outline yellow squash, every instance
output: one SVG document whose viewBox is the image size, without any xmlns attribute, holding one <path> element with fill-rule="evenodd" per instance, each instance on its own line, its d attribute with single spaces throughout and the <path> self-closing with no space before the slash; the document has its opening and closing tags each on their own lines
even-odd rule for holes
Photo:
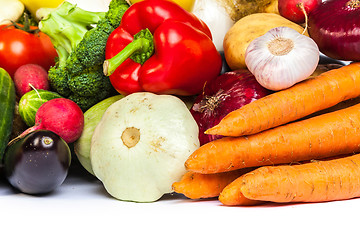
<svg viewBox="0 0 360 240">
<path fill-rule="evenodd" d="M 36 16 L 36 11 L 41 8 L 55 8 L 61 4 L 64 0 L 46 0 L 48 1 L 40 0 L 20 0 L 30 12 L 33 16 Z"/>
<path fill-rule="evenodd" d="M 195 0 L 170 0 L 176 3 L 188 11 L 191 11 L 194 4 Z M 130 0 L 130 1 L 132 4 L 138 2 L 143 0 Z"/>
</svg>

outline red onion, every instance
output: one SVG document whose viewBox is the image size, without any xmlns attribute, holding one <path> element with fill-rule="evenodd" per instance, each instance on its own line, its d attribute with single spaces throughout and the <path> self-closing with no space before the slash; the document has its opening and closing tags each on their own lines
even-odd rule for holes
<svg viewBox="0 0 360 240">
<path fill-rule="evenodd" d="M 208 135 L 203 133 L 208 129 L 218 124 L 222 118 L 223 118 L 229 113 L 255 100 L 263 97 L 271 93 L 271 92 L 260 85 L 252 74 L 246 68 L 234 71 L 224 73 L 212 81 L 208 82 L 205 86 L 202 94 L 197 97 L 194 104 L 190 110 L 199 127 L 199 136 L 200 144 L 202 145 L 206 143 L 223 137 L 224 136 L 212 135 Z"/>
<path fill-rule="evenodd" d="M 360 61 L 360 0 L 328 0 L 325 1 L 309 13 L 308 30 L 310 37 L 317 43 L 320 50 L 323 54 L 335 59 L 349 61 Z"/>
</svg>

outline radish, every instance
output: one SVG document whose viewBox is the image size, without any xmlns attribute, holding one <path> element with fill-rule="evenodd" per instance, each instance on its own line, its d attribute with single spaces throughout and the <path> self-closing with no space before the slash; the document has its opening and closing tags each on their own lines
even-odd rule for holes
<svg viewBox="0 0 360 240">
<path fill-rule="evenodd" d="M 41 66 L 36 64 L 27 64 L 23 65 L 17 69 L 14 75 L 14 81 L 16 92 L 19 97 L 23 96 L 26 93 L 32 90 L 34 89 L 32 88 L 39 89 L 48 90 L 50 89 L 48 79 L 48 74 L 46 70 Z"/>
<path fill-rule="evenodd" d="M 316 7 L 321 4 L 322 0 L 278 0 L 278 8 L 280 15 L 288 19 L 289 20 L 299 24 L 305 23 L 307 18 L 307 15 Z"/>
<path fill-rule="evenodd" d="M 53 132 L 60 136 L 62 139 L 68 143 L 72 143 L 78 139 L 82 133 L 84 125 L 84 115 L 81 109 L 76 103 L 71 100 L 64 98 L 56 98 L 48 101 L 41 105 L 37 111 L 35 117 L 35 124 L 33 127 L 29 128 L 22 133 L 18 138 L 21 138 L 34 131 L 39 129 L 44 130 L 48 130 Z"/>
</svg>

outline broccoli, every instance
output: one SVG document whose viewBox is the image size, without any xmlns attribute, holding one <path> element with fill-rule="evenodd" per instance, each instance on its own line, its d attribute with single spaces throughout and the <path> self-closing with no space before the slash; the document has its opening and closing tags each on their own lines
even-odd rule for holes
<svg viewBox="0 0 360 240">
<path fill-rule="evenodd" d="M 71 92 L 76 93 L 81 93 L 80 97 L 81 96 L 88 97 L 96 96 L 99 92 L 98 89 L 105 89 L 107 84 L 106 85 L 105 77 L 100 78 L 98 72 L 102 72 L 102 65 L 94 65 L 93 67 L 87 68 L 79 74 L 74 76 L 70 78 L 68 82 L 68 86 Z M 91 86 L 89 83 L 88 85 L 89 79 L 92 79 Z"/>
<path fill-rule="evenodd" d="M 39 22 L 39 27 L 41 31 L 48 35 L 57 51 L 58 55 L 55 66 L 49 69 L 48 76 L 51 87 L 61 95 L 74 101 L 85 111 L 98 102 L 117 93 L 112 86 L 108 77 L 104 75 L 102 66 L 105 59 L 105 48 L 107 40 L 112 31 L 119 26 L 122 16 L 129 6 L 126 0 L 112 0 L 109 5 L 109 10 L 106 12 L 92 12 L 84 10 L 66 1 Z"/>
<path fill-rule="evenodd" d="M 110 34 L 115 28 L 105 19 L 98 22 L 97 27 L 85 33 L 83 40 L 77 45 L 76 49 L 72 52 L 67 60 L 68 61 L 67 65 L 68 71 L 73 74 L 77 74 L 85 69 L 89 66 L 94 65 L 102 65 L 105 59 L 105 48 L 107 39 Z"/>
</svg>

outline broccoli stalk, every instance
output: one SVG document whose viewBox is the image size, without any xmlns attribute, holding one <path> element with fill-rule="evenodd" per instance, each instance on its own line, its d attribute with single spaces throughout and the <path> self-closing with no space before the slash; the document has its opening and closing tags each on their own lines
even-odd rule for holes
<svg viewBox="0 0 360 240">
<path fill-rule="evenodd" d="M 52 42 L 58 53 L 59 59 L 59 66 L 64 66 L 67 58 L 70 54 L 82 40 L 86 32 L 88 31 L 92 24 L 95 24 L 105 17 L 105 12 L 92 12 L 84 10 L 66 1 L 62 5 L 53 11 L 44 19 L 39 22 L 39 27 L 41 31 L 47 34 L 50 38 Z"/>
<path fill-rule="evenodd" d="M 62 3 L 59 7 L 52 11 L 49 15 L 39 22 L 39 26 L 40 30 L 49 36 L 58 54 L 56 65 L 50 68 L 48 76 L 51 87 L 57 92 L 63 96 L 73 100 L 85 111 L 93 105 L 102 100 L 116 93 L 112 87 L 108 77 L 103 74 L 102 65 L 105 60 L 105 48 L 107 39 L 112 31 L 117 28 L 120 23 L 122 16 L 129 6 L 125 0 L 112 0 L 110 4 L 108 12 L 92 12 L 84 10 L 66 1 Z"/>
</svg>

